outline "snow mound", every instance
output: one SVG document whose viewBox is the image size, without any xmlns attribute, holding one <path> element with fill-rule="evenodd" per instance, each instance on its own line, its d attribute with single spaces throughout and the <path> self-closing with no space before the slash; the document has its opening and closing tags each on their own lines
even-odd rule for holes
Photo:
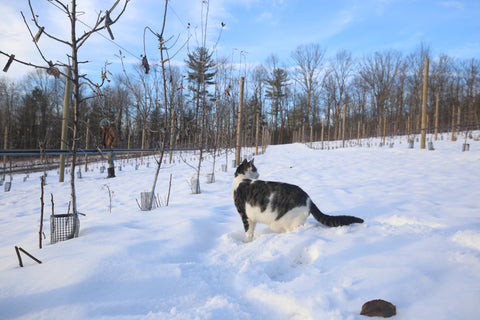
<svg viewBox="0 0 480 320">
<path fill-rule="evenodd" d="M 463 246 L 470 248 L 475 249 L 480 251 L 480 233 L 476 231 L 470 230 L 466 230 L 464 231 L 460 231 L 456 232 L 454 236 L 452 237 L 452 241 L 453 241 Z"/>
<path fill-rule="evenodd" d="M 428 227 L 434 229 L 439 228 L 443 228 L 446 226 L 441 224 L 440 224 L 430 221 L 420 221 L 419 219 L 410 217 L 396 215 L 396 214 L 392 216 L 387 218 L 381 218 L 375 219 L 379 222 L 384 224 L 388 224 L 394 226 L 406 226 L 404 225 L 419 226 Z"/>
</svg>

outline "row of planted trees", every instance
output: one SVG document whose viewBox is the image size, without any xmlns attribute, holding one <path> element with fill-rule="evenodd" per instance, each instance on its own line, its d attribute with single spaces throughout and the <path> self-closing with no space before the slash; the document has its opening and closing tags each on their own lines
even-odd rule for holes
<svg viewBox="0 0 480 320">
<path fill-rule="evenodd" d="M 163 23 L 158 33 L 147 27 L 159 42 L 159 60 L 148 62 L 146 51 L 132 73 L 126 70 L 111 77 L 106 69 L 102 70 L 101 83 L 96 83 L 79 71 L 79 64 L 85 63 L 78 55 L 78 51 L 91 35 L 106 29 L 113 40 L 112 28 L 124 12 L 130 0 L 116 0 L 108 10 L 99 12 L 95 24 L 82 32 L 77 32 L 77 0 L 62 1 L 54 0 L 55 6 L 67 16 L 71 34 L 70 39 L 61 39 L 42 26 L 30 0 L 28 0 L 31 18 L 30 25 L 21 13 L 33 41 L 44 61 L 39 65 L 34 65 L 0 49 L 0 56 L 6 58 L 5 71 L 14 63 L 22 63 L 38 69 L 23 81 L 14 83 L 0 78 L 0 116 L 1 134 L 6 149 L 57 148 L 65 142 L 71 151 L 70 179 L 73 215 L 78 215 L 75 186 L 75 170 L 78 150 L 87 146 L 87 140 L 93 145 L 100 145 L 100 120 L 107 117 L 116 129 L 120 147 L 151 148 L 158 149 L 157 167 L 148 208 L 152 208 L 155 186 L 165 150 L 171 148 L 192 148 L 200 150 L 197 172 L 197 182 L 204 149 L 252 145 L 256 143 L 288 143 L 294 140 L 305 141 L 310 127 L 310 139 L 338 140 L 345 137 L 345 131 L 350 138 L 354 130 L 363 137 L 385 133 L 389 124 L 390 134 L 424 129 L 436 113 L 436 127 L 447 126 L 457 118 L 457 124 L 478 126 L 480 113 L 479 86 L 480 60 L 457 60 L 447 56 L 431 57 L 430 49 L 422 44 L 414 53 L 406 55 L 396 51 L 381 51 L 355 59 L 347 51 L 340 51 L 332 58 L 327 58 L 326 49 L 317 44 L 301 45 L 293 51 L 290 65 L 281 62 L 272 54 L 263 65 L 249 66 L 234 63 L 235 50 L 230 57 L 219 57 L 215 46 L 207 47 L 207 19 L 203 20 L 201 42 L 183 58 L 184 68 L 172 67 L 164 35 L 168 0 L 165 4 Z M 38 42 L 42 34 L 68 49 L 67 60 L 53 63 L 44 56 Z M 62 99 L 66 84 L 73 86 L 70 116 L 65 117 L 61 107 L 66 99 Z M 432 60 L 429 81 L 423 85 L 426 57 Z M 68 126 L 70 136 L 60 138 L 62 123 Z M 202 13 L 208 14 L 209 0 L 202 0 Z M 246 52 L 240 51 L 240 57 L 246 57 Z M 123 65 L 124 60 L 121 52 L 118 52 Z M 107 80 L 114 80 L 105 86 Z"/>
<path fill-rule="evenodd" d="M 107 118 L 114 124 L 122 147 L 156 148 L 168 120 L 170 145 L 179 148 L 196 148 L 202 140 L 206 146 L 234 146 L 235 140 L 240 77 L 246 77 L 242 123 L 242 144 L 254 145 L 258 127 L 261 136 L 266 129 L 271 135 L 271 143 L 286 143 L 294 141 L 320 140 L 322 131 L 324 140 L 340 140 L 345 131 L 348 138 L 381 135 L 385 130 L 390 134 L 418 131 L 421 127 L 422 91 L 425 59 L 430 58 L 427 103 L 428 127 L 448 128 L 453 122 L 463 125 L 478 125 L 480 113 L 480 59 L 459 60 L 445 55 L 433 57 L 430 48 L 422 44 L 413 52 L 407 55 L 391 50 L 373 53 L 356 59 L 347 51 L 340 51 L 333 57 L 326 57 L 326 49 L 317 44 L 301 45 L 293 51 L 290 65 L 281 64 L 275 55 L 271 55 L 263 65 L 249 66 L 236 63 L 235 51 L 231 57 L 218 57 L 213 50 L 200 46 L 188 53 L 183 68 L 170 66 L 166 68 L 166 89 L 163 85 L 160 63 L 151 62 L 148 69 L 139 64 L 133 71 L 115 74 L 108 86 L 104 87 L 100 96 L 82 101 L 79 126 L 80 141 L 86 141 L 87 119 L 90 124 L 89 133 L 93 144 L 99 144 L 101 135 L 98 124 L 102 118 Z M 20 82 L 13 83 L 4 78 L 0 80 L 0 114 L 2 128 L 7 128 L 10 148 L 38 148 L 40 144 L 48 148 L 58 148 L 64 81 L 56 80 L 43 71 L 37 70 Z M 170 114 L 166 120 L 163 94 L 165 90 Z M 438 107 L 438 121 L 435 125 L 435 113 Z"/>
</svg>

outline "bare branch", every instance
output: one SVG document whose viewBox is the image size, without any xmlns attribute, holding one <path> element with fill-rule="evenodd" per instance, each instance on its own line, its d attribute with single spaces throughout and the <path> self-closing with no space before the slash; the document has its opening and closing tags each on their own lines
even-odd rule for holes
<svg viewBox="0 0 480 320">
<path fill-rule="evenodd" d="M 80 37 L 78 38 L 77 43 L 77 49 L 80 48 L 91 35 L 99 31 L 103 30 L 112 25 L 116 23 L 123 14 L 125 12 L 127 5 L 130 0 L 125 0 L 125 3 L 121 11 L 117 16 L 115 19 L 111 20 L 108 24 L 104 24 L 104 25 L 100 27 L 100 24 L 105 20 L 107 15 L 106 14 L 102 17 L 97 19 L 97 22 L 96 22 L 94 27 L 89 31 L 85 33 Z M 108 12 L 112 12 L 119 2 L 121 0 L 117 0 Z"/>
<path fill-rule="evenodd" d="M 43 28 L 43 33 L 48 37 L 56 41 L 64 44 L 68 46 L 72 46 L 70 45 L 72 44 L 67 41 L 63 40 L 52 35 L 45 30 L 45 28 L 40 25 L 34 12 L 33 8 L 31 4 L 31 0 L 28 1 L 30 10 L 32 16 L 32 20 L 36 26 L 36 27 L 40 29 Z M 32 34 L 29 27 L 23 14 L 23 12 L 21 12 L 23 18 L 27 27 L 29 30 L 30 34 Z M 65 7 L 62 3 L 62 8 L 63 6 L 66 11 L 70 18 L 70 15 L 67 7 Z M 57 1 L 57 3 L 61 4 L 61 2 Z"/>
<path fill-rule="evenodd" d="M 48 67 L 43 66 L 30 63 L 19 59 L 13 58 L 13 61 L 17 62 L 24 65 L 32 67 L 38 69 L 42 69 L 47 71 L 50 70 L 50 66 Z M 8 57 L 12 56 L 0 50 L 0 54 L 2 54 Z M 59 74 L 65 77 L 67 77 L 66 73 L 63 72 L 59 70 Z"/>
</svg>

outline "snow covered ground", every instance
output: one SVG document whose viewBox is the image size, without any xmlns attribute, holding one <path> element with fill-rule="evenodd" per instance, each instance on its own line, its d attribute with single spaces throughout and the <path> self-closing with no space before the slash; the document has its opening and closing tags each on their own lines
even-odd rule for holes
<svg viewBox="0 0 480 320">
<path fill-rule="evenodd" d="M 151 190 L 155 170 L 152 158 L 135 170 L 135 160 L 125 164 L 115 179 L 107 179 L 99 171 L 100 164 L 92 164 L 77 182 L 77 192 L 81 224 L 79 237 L 50 245 L 49 215 L 51 211 L 50 194 L 54 195 L 55 213 L 65 213 L 70 195 L 69 182 L 59 183 L 57 171 L 50 171 L 45 189 L 44 249 L 37 249 L 40 214 L 40 173 L 33 173 L 23 182 L 24 175 L 14 175 L 11 192 L 0 191 L 0 319 L 368 319 L 359 314 L 363 303 L 373 299 L 384 299 L 397 305 L 397 319 L 480 319 L 480 141 L 468 140 L 470 151 L 462 152 L 463 138 L 451 143 L 445 134 L 445 140 L 434 141 L 435 151 L 409 149 L 405 137 L 395 139 L 393 148 L 378 146 L 378 140 L 363 141 L 362 147 L 334 148 L 327 150 L 312 150 L 301 144 L 269 146 L 266 153 L 254 158 L 261 179 L 282 181 L 300 185 L 308 193 L 323 212 L 333 215 L 353 215 L 365 219 L 365 224 L 336 228 L 321 226 L 310 216 L 304 226 L 290 233 L 277 234 L 258 224 L 254 242 L 244 243 L 243 226 L 232 202 L 231 187 L 233 171 L 229 154 L 227 172 L 221 172 L 220 165 L 225 163 L 225 154 L 217 161 L 214 184 L 205 184 L 206 174 L 212 169 L 212 158 L 207 159 L 202 170 L 201 194 L 192 195 L 188 181 L 195 171 L 176 156 L 174 164 L 162 166 L 156 192 L 164 202 L 167 195 L 169 175 L 173 174 L 170 206 L 147 211 L 139 211 L 140 192 Z M 40 265 L 23 255 L 24 267 L 20 269 L 14 248 L 17 244 L 44 262 Z M 194 155 L 183 155 L 192 164 Z M 112 195 L 111 213 L 109 191 Z"/>
</svg>

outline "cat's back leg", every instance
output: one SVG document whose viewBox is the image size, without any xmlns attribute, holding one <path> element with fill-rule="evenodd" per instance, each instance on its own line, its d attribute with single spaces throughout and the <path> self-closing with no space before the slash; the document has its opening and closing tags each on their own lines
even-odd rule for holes
<svg viewBox="0 0 480 320">
<path fill-rule="evenodd" d="M 309 215 L 309 212 L 306 206 L 297 207 L 289 211 L 279 219 L 272 222 L 269 225 L 272 230 L 276 232 L 283 232 L 292 231 L 303 224 Z"/>
</svg>

